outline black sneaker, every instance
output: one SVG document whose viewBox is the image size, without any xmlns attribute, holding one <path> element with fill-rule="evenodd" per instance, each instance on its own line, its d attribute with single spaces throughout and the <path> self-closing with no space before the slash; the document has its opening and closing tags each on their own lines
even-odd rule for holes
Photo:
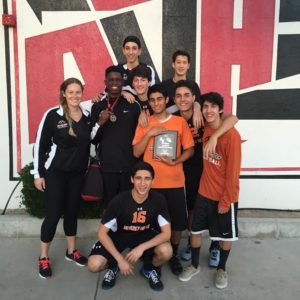
<svg viewBox="0 0 300 300">
<path fill-rule="evenodd" d="M 151 289 L 152 289 L 155 291 L 159 291 L 163 290 L 164 287 L 163 284 L 159 278 L 159 277 L 156 270 L 145 270 L 143 266 L 140 270 L 140 274 L 147 279 L 148 279 L 149 284 Z"/>
<path fill-rule="evenodd" d="M 68 252 L 68 250 L 67 250 L 65 255 L 65 259 L 69 261 L 74 261 L 77 265 L 82 267 L 86 266 L 87 262 L 87 258 L 81 255 L 79 251 L 78 250 L 74 250 L 70 255 Z"/>
<path fill-rule="evenodd" d="M 181 274 L 183 270 L 183 268 L 178 257 L 176 256 L 172 256 L 172 257 L 169 261 L 169 265 L 173 274 L 177 276 Z"/>
<path fill-rule="evenodd" d="M 115 268 L 109 269 L 108 270 L 104 276 L 103 278 L 102 285 L 102 289 L 107 290 L 113 288 L 115 286 L 117 274 L 120 268 L 116 267 Z"/>
<path fill-rule="evenodd" d="M 49 259 L 50 258 L 43 257 L 45 258 L 39 258 L 38 262 L 39 266 L 39 276 L 44 279 L 48 279 L 51 278 L 52 274 L 52 271 L 50 266 L 51 262 Z"/>
</svg>

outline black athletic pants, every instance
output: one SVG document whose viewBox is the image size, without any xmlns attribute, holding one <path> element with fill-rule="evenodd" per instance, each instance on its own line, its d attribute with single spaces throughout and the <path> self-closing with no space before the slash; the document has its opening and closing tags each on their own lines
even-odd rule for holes
<svg viewBox="0 0 300 300">
<path fill-rule="evenodd" d="M 84 172 L 71 172 L 51 171 L 46 173 L 45 179 L 46 187 L 45 191 L 46 211 L 46 215 L 41 228 L 41 241 L 46 243 L 51 242 L 55 234 L 57 225 L 62 214 L 64 215 L 63 225 L 65 234 L 67 236 L 75 236 L 77 232 L 77 214 L 81 201 L 81 192 L 84 176 Z"/>
<path fill-rule="evenodd" d="M 103 177 L 104 189 L 104 204 L 105 208 L 106 208 L 111 199 L 119 193 L 123 191 L 129 190 L 132 189 L 132 185 L 130 177 L 130 172 L 114 172 L 116 173 L 110 172 L 102 172 Z"/>
</svg>

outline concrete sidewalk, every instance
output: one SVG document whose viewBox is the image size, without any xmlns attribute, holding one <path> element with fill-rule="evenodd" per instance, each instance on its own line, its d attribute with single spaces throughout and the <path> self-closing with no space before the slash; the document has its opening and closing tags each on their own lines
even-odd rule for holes
<svg viewBox="0 0 300 300">
<path fill-rule="evenodd" d="M 259 300 L 278 299 L 299 300 L 300 288 L 299 239 L 271 239 L 243 238 L 235 243 L 231 252 L 227 266 L 227 270 L 229 274 L 229 287 L 224 290 L 219 290 L 214 287 L 213 281 L 215 270 L 207 267 L 208 251 L 208 240 L 206 239 L 201 250 L 201 273 L 185 283 L 180 282 L 169 270 L 168 266 L 163 267 L 162 280 L 165 286 L 163 292 L 155 292 L 150 289 L 147 281 L 138 274 L 140 263 L 135 268 L 136 275 L 128 277 L 119 276 L 115 287 L 109 291 L 101 290 L 101 284 L 103 273 L 93 274 L 86 269 L 64 259 L 65 247 L 65 240 L 58 238 L 54 240 L 50 251 L 53 271 L 53 277 L 48 280 L 41 279 L 38 275 L 37 259 L 39 250 L 39 238 L 0 238 L 0 300 L 33 299 L 51 300 L 55 299 L 74 300 L 80 299 L 149 300 L 162 299 L 166 300 L 181 299 L 197 300 L 202 299 L 254 299 Z M 93 243 L 93 239 L 78 239 L 78 247 L 83 254 L 88 254 Z M 185 245 L 185 239 L 181 245 Z"/>
<path fill-rule="evenodd" d="M 256 238 L 300 238 L 300 218 L 270 218 L 248 217 L 238 217 L 239 227 L 239 237 Z M 21 238 L 26 237 L 39 237 L 42 220 L 28 215 L 0 215 L 0 238 L 3 237 Z M 94 238 L 100 221 L 96 219 L 90 219 L 86 220 L 80 219 L 78 225 L 78 237 L 85 238 Z M 57 230 L 56 237 L 63 237 L 64 235 L 62 227 L 62 223 L 60 220 Z"/>
</svg>

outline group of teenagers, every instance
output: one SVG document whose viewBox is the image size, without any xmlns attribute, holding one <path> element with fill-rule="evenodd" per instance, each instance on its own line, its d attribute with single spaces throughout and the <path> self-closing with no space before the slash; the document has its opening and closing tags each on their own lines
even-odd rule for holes
<svg viewBox="0 0 300 300">
<path fill-rule="evenodd" d="M 81 266 L 87 266 L 92 273 L 106 270 L 102 283 L 102 289 L 111 289 L 115 284 L 118 273 L 132 276 L 136 261 L 142 260 L 140 274 L 147 279 L 151 288 L 157 291 L 163 290 L 161 266 L 167 261 L 172 272 L 181 281 L 187 281 L 200 272 L 199 258 L 203 232 L 208 230 L 211 240 L 209 260 L 209 266 L 216 268 L 215 284 L 217 288 L 225 288 L 228 284 L 226 264 L 233 241 L 238 239 L 237 215 L 241 158 L 241 138 L 234 126 L 238 120 L 236 116 L 223 113 L 224 99 L 219 93 L 212 92 L 201 95 L 197 83 L 186 78 L 190 64 L 189 52 L 178 50 L 172 56 L 173 77 L 159 84 L 155 84 L 155 73 L 152 67 L 140 62 L 141 42 L 136 36 L 126 36 L 122 48 L 126 63 L 110 66 L 105 70 L 105 90 L 94 97 L 90 112 L 81 106 L 84 86 L 77 78 L 68 78 L 60 85 L 60 105 L 50 109 L 44 114 L 38 129 L 34 146 L 34 183 L 36 188 L 45 194 L 46 214 L 41 227 L 40 255 L 38 260 L 40 277 L 49 279 L 52 275 L 49 247 L 54 237 L 59 220 L 62 214 L 67 246 L 65 258 Z M 91 143 L 95 145 L 96 152 L 101 164 L 104 188 L 104 211 L 97 234 L 98 240 L 93 246 L 88 259 L 76 249 L 77 212 L 82 200 L 81 191 L 89 160 Z M 154 154 L 154 139 L 169 132 L 176 132 L 176 157 Z M 188 242 L 182 253 L 178 254 L 182 231 L 187 229 L 189 233 Z M 181 260 L 190 261 L 187 267 L 183 268 Z"/>
</svg>

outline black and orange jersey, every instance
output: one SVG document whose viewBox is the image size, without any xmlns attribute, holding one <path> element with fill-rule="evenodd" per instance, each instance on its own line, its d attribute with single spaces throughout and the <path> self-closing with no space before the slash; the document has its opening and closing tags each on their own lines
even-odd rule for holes
<svg viewBox="0 0 300 300">
<path fill-rule="evenodd" d="M 193 122 L 193 117 L 191 117 L 187 122 L 193 137 L 194 141 L 194 155 L 184 162 L 183 163 L 183 168 L 185 172 L 189 172 L 191 169 L 196 168 L 200 168 L 202 171 L 203 165 L 203 141 L 204 127 L 202 127 L 198 129 L 194 127 Z M 180 111 L 178 111 L 174 113 L 174 115 L 181 116 Z"/>
<path fill-rule="evenodd" d="M 110 229 L 114 232 L 121 233 L 139 234 L 148 230 L 156 229 L 170 223 L 170 219 L 165 199 L 161 194 L 155 191 L 150 191 L 147 199 L 141 204 L 138 203 L 133 199 L 131 190 L 122 192 L 112 199 L 107 208 L 101 222 L 104 226 Z"/>
</svg>

